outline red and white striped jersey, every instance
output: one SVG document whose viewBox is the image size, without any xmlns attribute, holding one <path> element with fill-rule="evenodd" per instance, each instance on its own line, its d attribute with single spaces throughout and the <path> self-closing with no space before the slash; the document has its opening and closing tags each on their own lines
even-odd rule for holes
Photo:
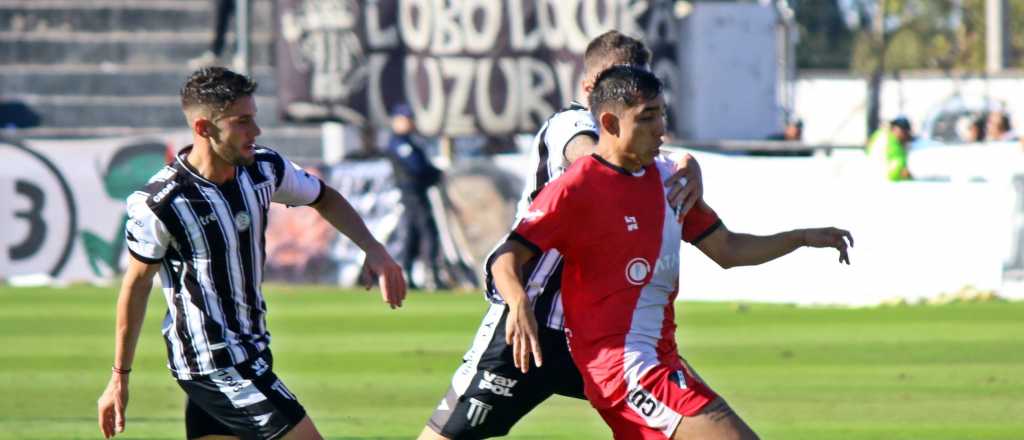
<svg viewBox="0 0 1024 440">
<path fill-rule="evenodd" d="M 573 358 L 584 378 L 586 395 L 596 408 L 605 408 L 619 403 L 650 369 L 660 364 L 682 369 L 674 336 L 676 330 L 673 302 L 678 290 L 680 240 L 696 243 L 714 231 L 721 223 L 714 211 L 694 208 L 686 215 L 682 226 L 676 220 L 676 214 L 667 201 L 667 189 L 663 183 L 675 169 L 674 164 L 663 157 L 635 174 L 609 163 L 596 154 L 579 160 L 559 178 L 549 183 L 534 200 L 528 214 L 522 217 L 511 237 L 538 251 L 557 249 L 564 257 L 562 288 L 567 335 Z"/>
</svg>

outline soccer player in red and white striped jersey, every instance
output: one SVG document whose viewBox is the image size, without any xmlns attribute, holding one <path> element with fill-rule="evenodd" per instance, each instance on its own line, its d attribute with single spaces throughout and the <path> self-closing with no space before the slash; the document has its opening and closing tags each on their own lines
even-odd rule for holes
<svg viewBox="0 0 1024 440">
<path fill-rule="evenodd" d="M 685 216 L 680 228 L 663 183 L 673 168 L 659 159 L 661 139 L 665 131 L 665 105 L 660 82 L 651 72 L 629 66 L 614 66 L 601 74 L 589 98 L 600 132 L 596 154 L 577 161 L 562 177 L 548 184 L 531 204 L 531 213 L 523 217 L 508 241 L 500 247 L 491 269 L 510 310 L 507 320 L 517 366 L 529 369 L 530 357 L 541 357 L 530 306 L 518 275 L 520 267 L 532 257 L 549 249 L 557 249 L 565 259 L 562 286 L 567 336 L 572 356 L 583 377 L 586 396 L 610 426 L 616 439 L 716 438 L 751 439 L 758 437 L 680 358 L 675 341 L 674 301 L 678 290 L 680 240 L 689 241 L 723 267 L 759 264 L 784 255 L 802 246 L 837 248 L 840 261 L 848 263 L 847 246 L 853 243 L 849 232 L 833 228 L 795 230 L 764 237 L 730 232 L 703 200 Z"/>
</svg>

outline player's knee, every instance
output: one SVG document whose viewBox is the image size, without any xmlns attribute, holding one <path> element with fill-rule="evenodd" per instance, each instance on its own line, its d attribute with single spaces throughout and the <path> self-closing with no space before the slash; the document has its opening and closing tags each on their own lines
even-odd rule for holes
<svg viewBox="0 0 1024 440">
<path fill-rule="evenodd" d="M 305 416 L 302 420 L 283 437 L 283 440 L 322 440 L 323 438 L 309 417 Z"/>
<path fill-rule="evenodd" d="M 673 436 L 673 440 L 686 440 L 698 438 L 713 438 L 723 440 L 759 440 L 758 436 L 734 410 L 721 398 L 717 398 L 703 408 L 699 414 L 691 417 L 684 417 Z"/>
</svg>

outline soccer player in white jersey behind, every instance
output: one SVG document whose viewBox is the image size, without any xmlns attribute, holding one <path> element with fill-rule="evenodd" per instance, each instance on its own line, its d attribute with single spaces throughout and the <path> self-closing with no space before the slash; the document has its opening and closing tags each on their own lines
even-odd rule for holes
<svg viewBox="0 0 1024 440">
<path fill-rule="evenodd" d="M 526 263 L 543 251 L 554 248 L 564 254 L 563 293 L 567 337 L 573 359 L 583 375 L 586 396 L 612 430 L 615 439 L 757 439 L 756 435 L 725 401 L 712 391 L 679 356 L 675 338 L 674 301 L 678 292 L 680 240 L 690 242 L 722 267 L 759 264 L 783 256 L 802 246 L 836 248 L 841 262 L 849 264 L 847 246 L 852 244 L 851 233 L 837 228 L 800 229 L 762 237 L 730 232 L 703 199 L 678 224 L 674 207 L 667 202 L 663 181 L 671 172 L 671 165 L 658 158 L 665 128 L 665 105 L 660 82 L 651 72 L 628 66 L 615 66 L 600 75 L 588 100 L 601 132 L 596 153 L 581 160 L 539 194 L 508 240 L 497 251 L 491 271 L 499 291 L 512 308 L 530 301 L 518 275 Z M 543 356 L 532 314 L 523 314 L 521 320 L 511 315 L 507 321 L 517 365 L 530 368 L 530 357 Z"/>
<path fill-rule="evenodd" d="M 473 343 L 453 377 L 449 388 L 419 436 L 419 440 L 488 438 L 507 434 L 513 425 L 535 407 L 553 394 L 584 399 L 582 378 L 569 356 L 564 336 L 561 297 L 562 258 L 554 249 L 531 262 L 525 272 L 530 301 L 510 310 L 504 303 L 494 286 L 489 267 L 491 258 L 485 264 L 487 297 L 492 303 L 478 330 Z M 531 201 L 546 184 L 560 175 L 576 160 L 592 153 L 599 133 L 590 111 L 577 102 L 548 118 L 535 137 L 532 152 L 533 169 L 517 208 L 517 218 L 524 217 Z M 589 93 L 598 74 L 612 65 L 624 64 L 647 68 L 652 55 L 642 42 L 616 31 L 609 31 L 591 40 L 584 54 L 584 77 L 581 87 L 585 94 Z M 543 353 L 543 365 L 528 371 L 519 368 L 513 358 L 512 347 L 506 340 L 505 323 L 510 314 L 533 314 Z M 687 154 L 676 173 L 667 180 L 673 205 L 685 212 L 701 197 L 700 166 Z M 676 184 L 684 175 L 687 180 L 687 186 Z"/>
<path fill-rule="evenodd" d="M 322 438 L 302 405 L 274 373 L 265 316 L 266 307 L 261 290 L 265 230 L 270 202 L 309 206 L 366 252 L 363 280 L 369 285 L 377 278 L 384 300 L 393 308 L 400 307 L 406 294 L 402 270 L 369 231 L 357 213 L 337 191 L 305 172 L 282 155 L 254 142 L 261 132 L 255 121 L 255 81 L 223 68 L 212 67 L 193 72 L 181 90 L 182 108 L 193 136 L 193 144 L 179 152 L 173 162 L 152 177 L 146 187 L 128 197 L 127 242 L 130 256 L 117 303 L 115 353 L 110 381 L 97 403 L 100 432 L 108 439 L 125 430 L 129 378 L 154 274 L 159 272 L 168 309 L 163 326 L 170 371 L 186 394 L 185 424 L 188 438 L 315 439 Z"/>
</svg>

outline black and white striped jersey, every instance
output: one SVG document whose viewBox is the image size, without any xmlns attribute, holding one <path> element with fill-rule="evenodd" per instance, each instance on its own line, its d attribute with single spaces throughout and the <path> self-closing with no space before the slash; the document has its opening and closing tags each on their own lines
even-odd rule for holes
<svg viewBox="0 0 1024 440">
<path fill-rule="evenodd" d="M 173 162 L 154 175 L 143 190 L 137 191 L 127 198 L 128 218 L 126 232 L 127 247 L 135 258 L 147 263 L 161 265 L 160 276 L 168 308 L 162 330 L 167 346 L 169 367 L 176 378 L 185 380 L 239 364 L 267 348 L 271 337 L 266 327 L 266 306 L 261 290 L 268 208 L 272 201 L 293 206 L 315 204 L 323 194 L 324 184 L 275 151 L 258 145 L 253 165 L 236 168 L 236 177 L 220 186 L 203 178 L 185 160 L 191 146 L 181 151 Z"/>
<path fill-rule="evenodd" d="M 516 216 L 513 226 L 526 214 L 533 199 L 547 183 L 563 174 L 570 164 L 565 156 L 565 146 L 578 134 L 592 135 L 596 140 L 598 133 L 596 123 L 589 109 L 574 101 L 570 106 L 552 115 L 543 125 L 534 138 L 531 150 L 532 173 L 528 178 L 516 210 Z M 559 331 L 565 328 L 562 308 L 561 291 L 562 256 L 553 248 L 527 264 L 522 275 L 526 283 L 524 287 L 534 307 L 537 323 Z M 494 285 L 490 268 L 494 256 L 493 251 L 485 262 L 486 286 L 486 297 L 493 303 L 503 302 Z"/>
</svg>

